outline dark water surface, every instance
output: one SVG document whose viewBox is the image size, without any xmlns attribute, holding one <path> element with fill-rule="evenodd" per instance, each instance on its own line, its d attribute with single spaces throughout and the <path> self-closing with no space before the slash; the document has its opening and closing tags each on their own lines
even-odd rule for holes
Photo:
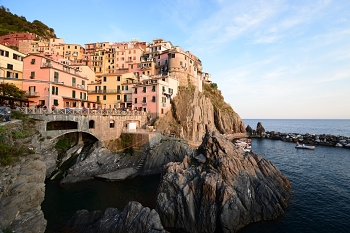
<svg viewBox="0 0 350 233">
<path fill-rule="evenodd" d="M 142 177 L 136 177 L 136 178 L 119 182 L 108 182 L 100 180 L 94 180 L 68 185 L 60 186 L 57 181 L 46 181 L 45 199 L 42 204 L 42 208 L 46 219 L 48 222 L 46 233 L 57 232 L 63 225 L 63 223 L 70 219 L 77 210 L 86 209 L 90 211 L 97 210 L 104 210 L 109 207 L 118 208 L 121 212 L 129 201 L 138 201 L 144 206 L 154 208 L 157 188 L 160 180 L 160 175 L 152 175 L 154 176 Z"/>
<path fill-rule="evenodd" d="M 275 164 L 291 181 L 291 197 L 288 208 L 284 214 L 276 220 L 257 223 L 249 225 L 240 231 L 240 233 L 264 232 L 316 232 L 320 233 L 339 232 L 350 232 L 350 149 L 321 146 L 316 146 L 315 151 L 295 149 L 293 143 L 264 139 L 252 139 L 252 150 L 258 153 Z"/>
</svg>

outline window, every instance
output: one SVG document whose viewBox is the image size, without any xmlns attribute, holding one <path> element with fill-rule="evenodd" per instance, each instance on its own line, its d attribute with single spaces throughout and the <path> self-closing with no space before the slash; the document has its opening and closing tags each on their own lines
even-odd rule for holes
<svg viewBox="0 0 350 233">
<path fill-rule="evenodd" d="M 54 99 L 54 105 L 56 106 L 60 105 L 58 103 L 58 100 L 56 99 Z"/>
<path fill-rule="evenodd" d="M 85 82 L 86 81 L 82 80 L 82 84 L 80 84 L 84 87 L 83 88 L 85 87 Z"/>
<path fill-rule="evenodd" d="M 143 87 L 143 88 L 142 92 L 145 93 L 146 93 L 146 87 Z"/>
<path fill-rule="evenodd" d="M 162 92 L 165 92 L 165 86 L 162 87 Z"/>
<path fill-rule="evenodd" d="M 103 95 L 103 100 L 106 100 L 106 95 Z"/>
<path fill-rule="evenodd" d="M 152 86 L 152 92 L 155 92 L 156 90 L 156 86 Z"/>
<path fill-rule="evenodd" d="M 5 51 L 5 57 L 9 57 L 9 51 Z"/>
<path fill-rule="evenodd" d="M 80 93 L 80 99 L 84 98 L 83 97 L 83 93 L 81 91 Z"/>
<path fill-rule="evenodd" d="M 74 77 L 72 77 L 72 86 L 75 87 L 76 87 L 76 78 Z"/>
<path fill-rule="evenodd" d="M 103 82 L 106 82 L 106 77 L 103 77 Z"/>
<path fill-rule="evenodd" d="M 183 64 L 182 60 L 181 62 L 180 60 L 180 66 L 184 65 Z"/>
<path fill-rule="evenodd" d="M 137 88 L 135 88 L 134 93 L 135 94 L 137 94 Z"/>
<path fill-rule="evenodd" d="M 135 98 L 134 101 L 135 104 L 137 104 L 137 98 Z"/>
<path fill-rule="evenodd" d="M 166 97 L 162 97 L 162 103 L 166 103 Z"/>
<path fill-rule="evenodd" d="M 53 86 L 52 89 L 52 94 L 54 95 L 58 95 L 58 87 Z"/>
<path fill-rule="evenodd" d="M 36 78 L 35 77 L 35 71 L 32 71 L 30 77 L 32 79 Z"/>
<path fill-rule="evenodd" d="M 11 64 L 7 64 L 7 69 L 13 70 L 13 65 Z"/>
<path fill-rule="evenodd" d="M 100 96 L 97 96 L 96 99 L 97 102 L 101 101 L 100 100 Z"/>
<path fill-rule="evenodd" d="M 120 100 L 120 95 L 117 95 L 117 100 Z"/>
<path fill-rule="evenodd" d="M 114 128 L 114 124 L 115 126 L 114 121 L 114 120 L 110 120 L 110 128 Z"/>
<path fill-rule="evenodd" d="M 75 98 L 76 97 L 76 93 L 74 89 L 72 92 L 72 98 Z"/>
<path fill-rule="evenodd" d="M 169 94 L 173 94 L 173 89 L 171 88 L 167 89 L 169 90 Z"/>
<path fill-rule="evenodd" d="M 171 58 L 175 58 L 175 54 L 171 54 Z"/>
<path fill-rule="evenodd" d="M 82 99 L 86 100 L 87 98 L 87 93 L 83 93 L 83 97 L 85 97 Z"/>
<path fill-rule="evenodd" d="M 152 96 L 152 102 L 156 102 L 156 97 L 154 96 Z"/>
<path fill-rule="evenodd" d="M 89 129 L 93 129 L 94 127 L 94 120 L 90 120 L 89 123 Z"/>
<path fill-rule="evenodd" d="M 58 72 L 54 72 L 54 81 L 56 84 L 59 80 L 59 73 Z"/>
<path fill-rule="evenodd" d="M 143 98 L 142 102 L 145 103 L 146 103 L 146 97 L 143 97 Z"/>
<path fill-rule="evenodd" d="M 120 76 L 117 76 L 117 81 L 120 81 Z"/>
</svg>

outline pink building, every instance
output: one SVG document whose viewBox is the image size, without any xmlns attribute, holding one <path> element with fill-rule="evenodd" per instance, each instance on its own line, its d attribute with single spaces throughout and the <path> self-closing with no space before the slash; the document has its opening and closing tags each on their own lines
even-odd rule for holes
<svg viewBox="0 0 350 233">
<path fill-rule="evenodd" d="M 140 83 L 134 84 L 132 92 L 133 103 L 134 109 L 141 111 L 146 111 L 152 114 L 156 117 L 160 117 L 162 116 L 171 109 L 171 99 L 177 94 L 179 82 L 176 78 L 169 76 L 154 76 L 150 77 L 146 76 L 141 76 Z"/>
<path fill-rule="evenodd" d="M 67 107 L 72 108 L 81 108 L 87 100 L 87 89 L 88 77 L 84 77 L 79 74 L 79 69 L 70 66 L 51 59 L 51 58 L 36 54 L 32 54 L 24 58 L 23 67 L 23 88 L 27 93 L 27 97 L 31 106 L 40 105 L 49 107 L 54 105 L 58 108 L 63 108 Z"/>
</svg>

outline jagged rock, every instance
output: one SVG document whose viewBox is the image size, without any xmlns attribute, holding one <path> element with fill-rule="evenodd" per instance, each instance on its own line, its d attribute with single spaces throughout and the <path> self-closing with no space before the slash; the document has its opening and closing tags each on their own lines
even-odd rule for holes
<svg viewBox="0 0 350 233">
<path fill-rule="evenodd" d="M 201 142 L 204 137 L 206 132 L 206 127 L 214 131 L 216 130 L 223 134 L 231 133 L 244 133 L 245 129 L 244 124 L 238 114 L 234 112 L 232 108 L 227 104 L 224 101 L 220 91 L 209 89 L 212 92 L 206 91 L 200 93 L 197 89 L 189 87 L 181 87 L 172 104 L 172 111 L 167 113 L 166 116 L 158 120 L 155 124 L 156 130 L 167 135 L 172 134 L 190 141 Z"/>
<path fill-rule="evenodd" d="M 45 184 L 44 184 L 46 169 L 45 163 L 41 157 L 37 155 L 31 155 L 12 165 L 4 168 L 1 167 L 0 170 L 2 177 L 0 184 L 2 188 L 0 198 L 0 229 L 10 229 L 15 232 L 44 232 L 46 227 L 46 221 L 41 210 L 41 204 L 44 199 L 45 191 Z"/>
<path fill-rule="evenodd" d="M 70 221 L 68 223 L 65 230 L 77 233 L 122 233 L 126 232 L 131 233 L 166 233 L 161 223 L 158 213 L 154 210 L 147 207 L 143 207 L 139 202 L 129 202 L 122 212 L 115 208 L 107 208 L 104 212 L 98 211 L 89 212 L 86 210 L 77 211 Z"/>
<path fill-rule="evenodd" d="M 256 129 L 256 133 L 261 136 L 261 135 L 265 134 L 265 130 L 264 127 L 263 127 L 261 122 L 258 122 L 257 125 Z"/>
<path fill-rule="evenodd" d="M 262 220 L 274 219 L 284 212 L 290 195 L 288 191 L 290 187 L 289 181 L 273 164 L 254 153 L 245 154 L 241 148 L 235 148 L 234 144 L 223 138 L 220 134 L 208 132 L 202 144 L 198 149 L 197 154 L 203 154 L 207 160 L 205 164 L 200 164 L 192 158 L 186 156 L 183 161 L 166 165 L 166 171 L 162 178 L 158 191 L 156 209 L 160 216 L 164 227 L 178 229 L 188 232 L 213 232 L 217 231 L 230 232 L 235 232 L 250 223 Z"/>
<path fill-rule="evenodd" d="M 252 129 L 250 125 L 249 124 L 246 128 L 246 131 L 248 135 L 250 135 L 254 134 L 254 130 Z"/>
</svg>

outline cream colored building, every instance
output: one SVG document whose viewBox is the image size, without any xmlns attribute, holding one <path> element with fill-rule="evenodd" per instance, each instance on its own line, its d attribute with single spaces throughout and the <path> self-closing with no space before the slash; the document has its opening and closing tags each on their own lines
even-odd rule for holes
<svg viewBox="0 0 350 233">
<path fill-rule="evenodd" d="M 22 89 L 23 67 L 23 60 L 26 55 L 10 48 L 0 44 L 0 78 L 1 78 L 0 82 L 3 83 L 12 83 L 18 87 L 18 88 Z"/>
</svg>

